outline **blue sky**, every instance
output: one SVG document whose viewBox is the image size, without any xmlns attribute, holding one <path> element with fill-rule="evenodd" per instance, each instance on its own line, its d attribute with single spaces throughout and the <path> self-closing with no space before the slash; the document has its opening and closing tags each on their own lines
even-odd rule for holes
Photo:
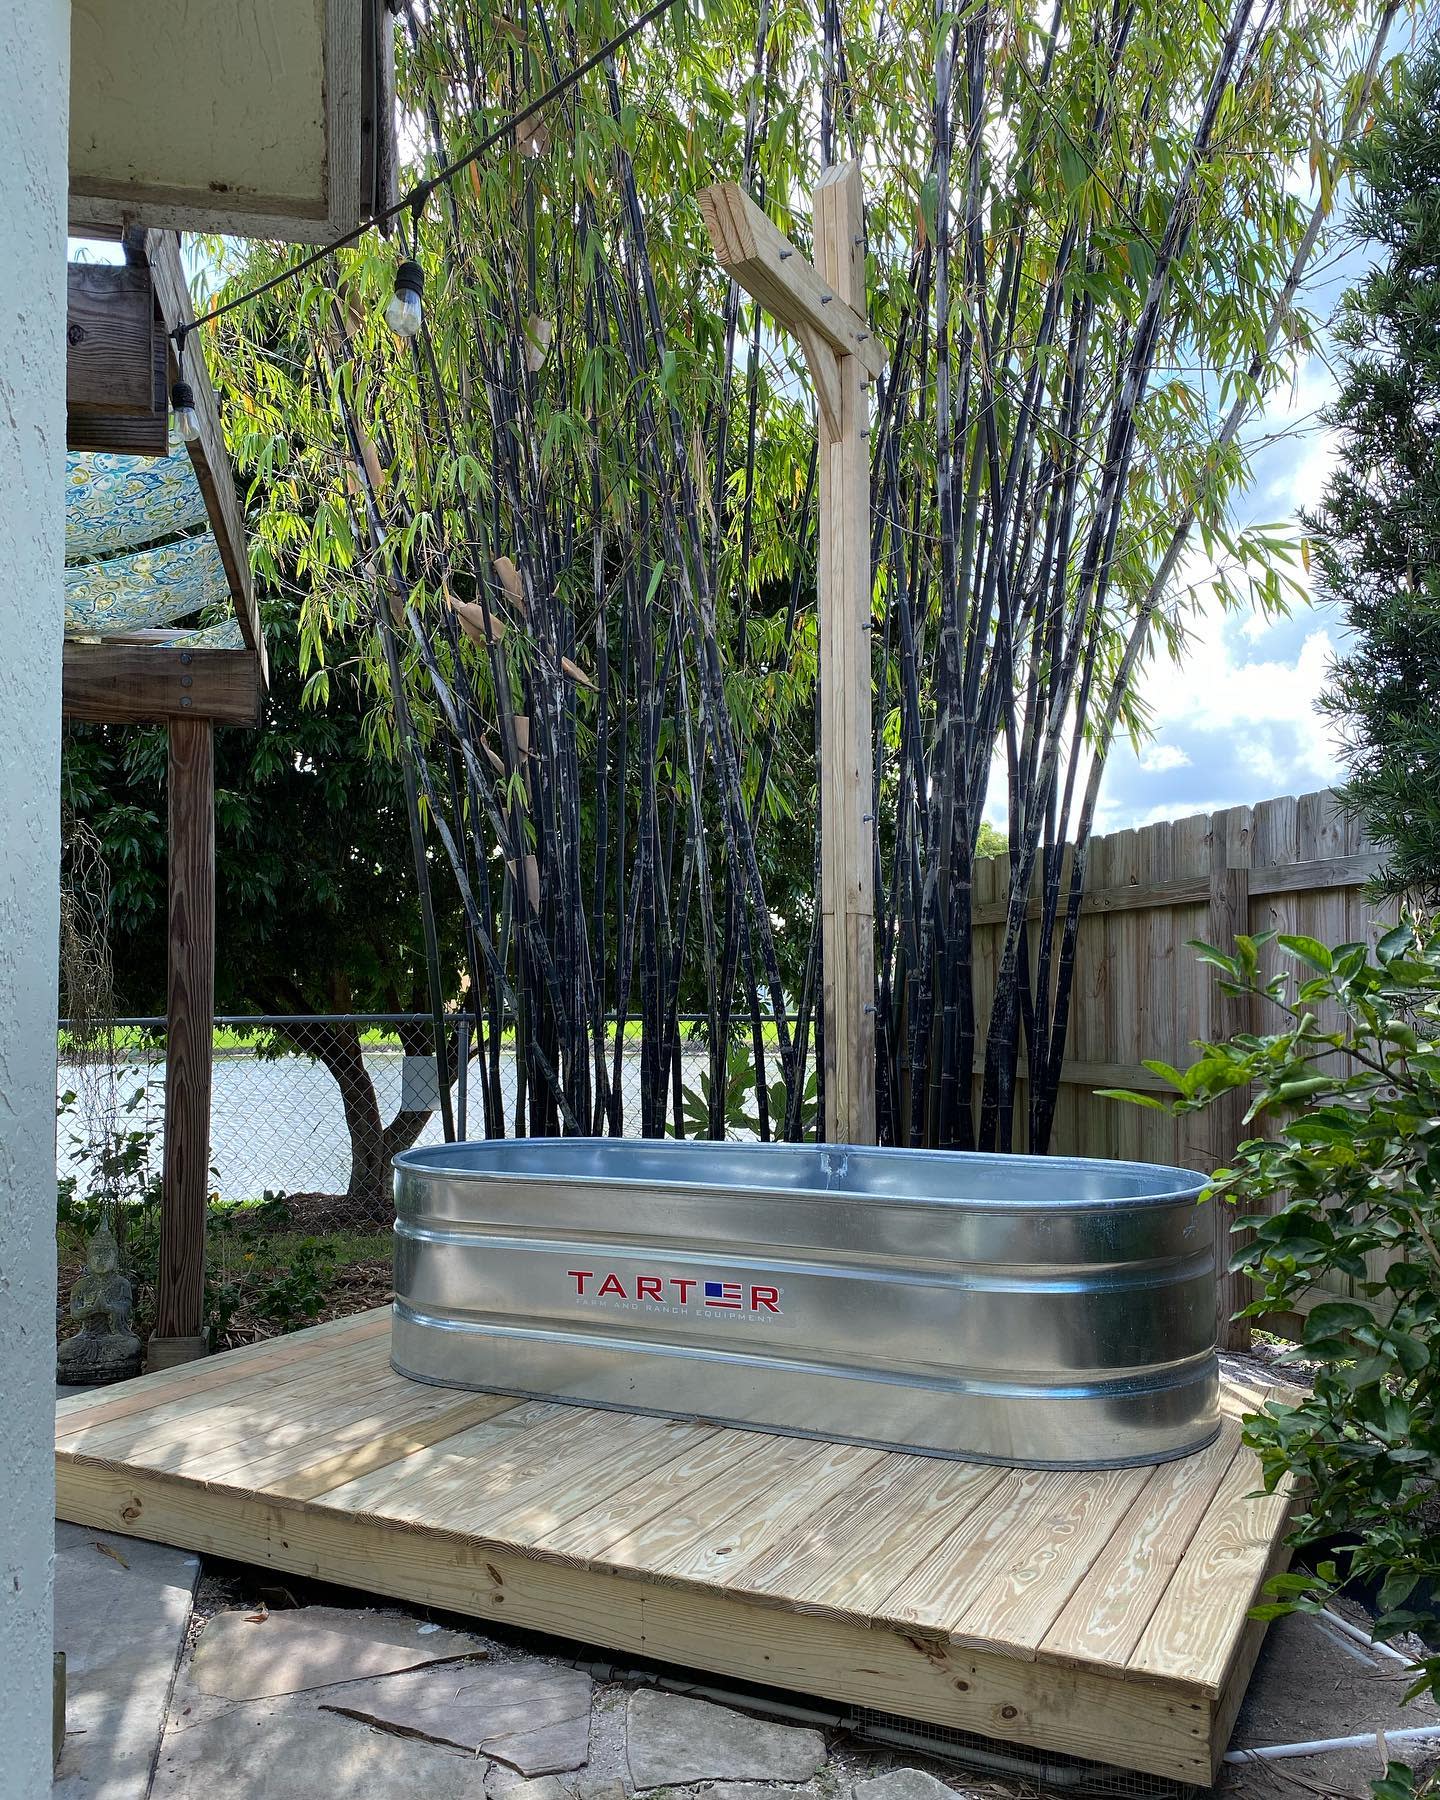
<svg viewBox="0 0 1440 1800">
<path fill-rule="evenodd" d="M 1115 746 L 1105 776 L 1096 828 L 1102 832 L 1323 787 L 1342 777 L 1343 767 L 1333 728 L 1316 706 L 1331 660 L 1345 645 L 1344 619 L 1333 605 L 1295 604 L 1291 617 L 1272 622 L 1242 613 L 1224 613 L 1212 597 L 1195 618 L 1182 663 L 1151 662 L 1139 687 L 1153 713 L 1154 737 L 1137 751 L 1126 741 Z M 1325 349 L 1308 360 L 1291 386 L 1277 393 L 1246 435 L 1255 446 L 1250 483 L 1232 508 L 1237 523 L 1293 521 L 1299 511 L 1316 506 L 1335 453 L 1335 433 L 1323 427 L 1318 414 L 1336 395 Z M 1311 285 L 1304 302 L 1322 318 L 1331 315 L 1345 289 L 1363 274 L 1367 259 L 1363 246 L 1331 258 L 1321 279 Z M 1197 551 L 1189 566 L 1192 580 L 1205 570 Z M 1291 572 L 1305 582 L 1302 567 Z"/>
<path fill-rule="evenodd" d="M 1146 667 L 1139 688 L 1152 713 L 1154 737 L 1137 751 L 1127 742 L 1116 745 L 1106 772 L 1098 828 L 1103 831 L 1324 787 L 1336 779 L 1341 767 L 1333 730 L 1315 705 L 1330 662 L 1343 642 L 1343 620 L 1334 607 L 1297 604 L 1289 617 L 1269 622 L 1255 614 L 1225 613 L 1211 597 L 1194 619 L 1181 663 L 1159 660 Z M 1293 435 L 1267 447 L 1256 457 L 1252 484 L 1236 510 L 1239 518 L 1261 522 L 1288 520 L 1318 501 L 1333 451 L 1332 436 L 1312 414 L 1334 391 L 1325 368 L 1312 362 L 1293 395 L 1293 410 L 1308 420 Z M 1258 429 L 1265 432 L 1283 423 L 1273 407 Z"/>
</svg>

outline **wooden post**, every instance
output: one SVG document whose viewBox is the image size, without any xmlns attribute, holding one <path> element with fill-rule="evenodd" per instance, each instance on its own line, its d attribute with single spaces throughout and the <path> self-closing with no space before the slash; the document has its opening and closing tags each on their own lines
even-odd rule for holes
<svg viewBox="0 0 1440 1800">
<path fill-rule="evenodd" d="M 821 351 L 838 373 L 838 419 L 819 413 L 818 485 L 820 522 L 819 611 L 821 734 L 820 799 L 827 1137 L 831 1142 L 875 1142 L 875 1040 L 873 934 L 872 704 L 870 539 L 869 400 L 865 370 L 854 356 Z M 862 188 L 858 164 L 850 163 L 827 170 L 814 195 L 814 238 L 818 273 L 859 315 L 865 314 Z"/>
<path fill-rule="evenodd" d="M 1249 934 L 1252 814 L 1249 807 L 1233 807 L 1211 815 L 1208 940 L 1222 950 L 1231 951 L 1237 934 Z M 1218 1320 L 1220 1347 L 1233 1350 L 1247 1349 L 1251 1341 L 1251 1320 L 1231 1317 L 1250 1298 L 1245 1277 L 1228 1273 L 1225 1266 L 1235 1245 L 1229 1229 L 1234 1214 L 1228 1205 L 1216 1206 L 1216 1244 L 1220 1270 Z M 1243 1121 L 1251 1098 L 1248 1088 L 1229 1091 L 1211 1107 L 1213 1166 L 1226 1166 L 1249 1129 Z M 1248 999 L 1223 992 L 1218 979 L 1211 986 L 1207 1037 L 1214 1042 L 1251 1028 L 1251 1007 Z"/>
<path fill-rule="evenodd" d="M 874 1005 L 870 515 L 868 381 L 884 368 L 884 355 L 865 318 L 862 187 L 859 166 L 852 162 L 828 169 L 814 192 L 814 267 L 785 240 L 760 209 L 733 183 L 717 184 L 698 195 L 701 209 L 721 266 L 801 342 L 815 389 L 818 411 L 820 800 L 823 1005 L 827 1142 L 869 1144 L 875 1141 L 875 1032 Z"/>
<path fill-rule="evenodd" d="M 162 1214 L 155 1329 L 147 1348 L 147 1366 L 155 1370 L 204 1355 L 203 1304 L 214 1005 L 214 778 L 212 725 L 208 719 L 180 718 L 169 722 L 168 785 L 169 865 L 167 1023 Z"/>
</svg>

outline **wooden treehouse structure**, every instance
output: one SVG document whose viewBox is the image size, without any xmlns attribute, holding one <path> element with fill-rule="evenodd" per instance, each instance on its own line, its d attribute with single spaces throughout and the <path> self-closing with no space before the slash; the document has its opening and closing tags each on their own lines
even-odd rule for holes
<svg viewBox="0 0 1440 1800">
<path fill-rule="evenodd" d="M 382 211 L 394 188 L 393 19 L 383 0 L 333 0 L 284 8 L 188 7 L 171 0 L 134 0 L 133 5 L 77 9 L 71 49 L 70 231 L 79 238 L 120 240 L 125 263 L 73 262 L 68 270 L 66 624 L 63 670 L 63 716 L 78 723 L 164 725 L 168 734 L 169 896 L 163 1211 L 156 1328 L 147 1350 L 151 1368 L 201 1355 L 214 975 L 213 729 L 258 724 L 266 679 L 265 648 L 248 564 L 243 518 L 198 337 L 188 337 L 182 368 L 173 332 L 193 320 L 179 230 L 323 243 Z M 187 441 L 172 443 L 171 385 L 183 379 L 195 407 Z"/>
<path fill-rule="evenodd" d="M 62 713 L 76 724 L 163 725 L 167 733 L 168 906 L 163 1190 L 156 1323 L 147 1351 L 151 1368 L 201 1355 L 212 1056 L 215 938 L 214 728 L 258 725 L 266 676 L 265 649 L 248 561 L 242 515 L 221 431 L 218 405 L 197 344 L 179 365 L 171 332 L 193 319 L 177 234 L 126 228 L 124 264 L 71 263 L 69 274 L 67 401 L 67 598 Z M 193 438 L 171 445 L 171 387 L 183 375 L 194 400 Z"/>
</svg>

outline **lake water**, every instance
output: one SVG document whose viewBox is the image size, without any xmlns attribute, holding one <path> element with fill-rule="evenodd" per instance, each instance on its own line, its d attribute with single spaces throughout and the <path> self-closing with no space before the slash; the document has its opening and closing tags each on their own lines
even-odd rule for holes
<svg viewBox="0 0 1440 1800">
<path fill-rule="evenodd" d="M 211 1144 L 212 1184 L 226 1200 L 257 1198 L 266 1191 L 344 1193 L 349 1178 L 350 1152 L 339 1088 L 322 1064 L 304 1056 L 263 1057 L 217 1051 L 213 1068 Z M 124 1127 L 153 1129 L 152 1163 L 159 1172 L 164 1111 L 164 1058 L 122 1067 L 117 1082 L 122 1100 L 137 1089 L 145 1089 L 146 1101 L 132 1114 L 121 1115 Z M 388 1122 L 399 1108 L 404 1057 L 398 1050 L 378 1049 L 365 1053 L 365 1065 L 376 1088 L 382 1119 Z M 72 1117 L 61 1117 L 57 1140 L 59 1174 L 80 1173 L 76 1157 L 79 1135 Z M 623 1067 L 626 1124 L 639 1133 L 639 1056 L 626 1056 Z M 515 1057 L 502 1055 L 500 1075 L 508 1116 L 513 1117 L 515 1094 Z M 708 1056 L 699 1051 L 683 1057 L 684 1081 L 695 1085 L 708 1065 Z M 469 1123 L 472 1136 L 483 1135 L 483 1113 L 472 1070 Z M 419 1140 L 422 1145 L 444 1141 L 439 1112 L 430 1118 Z M 60 1091 L 76 1082 L 63 1063 L 59 1073 Z"/>
</svg>

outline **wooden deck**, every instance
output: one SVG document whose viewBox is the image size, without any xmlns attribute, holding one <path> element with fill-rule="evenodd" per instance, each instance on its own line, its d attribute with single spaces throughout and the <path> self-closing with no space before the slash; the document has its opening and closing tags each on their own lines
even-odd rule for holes
<svg viewBox="0 0 1440 1800">
<path fill-rule="evenodd" d="M 1234 1419 L 1262 1395 L 1230 1388 L 1221 1440 L 1197 1456 L 1156 1468 L 1070 1473 L 1015 1470 L 420 1386 L 389 1370 L 387 1309 L 58 1403 L 57 1508 L 60 1517 L 653 1658 L 1204 1784 L 1227 1740 L 1261 1637 L 1246 1612 L 1283 1557 L 1284 1496 L 1255 1498 L 1259 1472 Z"/>
</svg>

